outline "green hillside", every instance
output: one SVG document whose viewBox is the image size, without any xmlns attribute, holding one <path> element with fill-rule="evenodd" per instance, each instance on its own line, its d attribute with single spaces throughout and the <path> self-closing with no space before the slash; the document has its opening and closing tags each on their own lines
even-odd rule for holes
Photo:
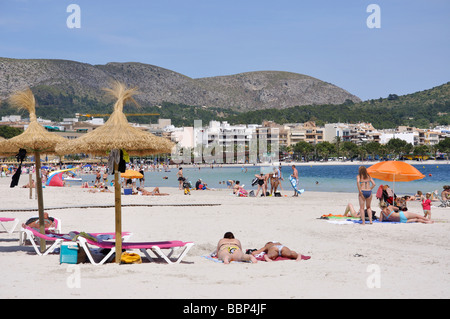
<svg viewBox="0 0 450 319">
<path fill-rule="evenodd" d="M 140 103 L 142 108 L 138 109 L 133 105 L 125 106 L 125 113 L 159 113 L 161 116 L 135 117 L 129 117 L 129 121 L 141 123 L 156 123 L 158 118 L 170 118 L 175 126 L 193 126 L 194 120 L 201 119 L 205 125 L 211 120 L 226 120 L 233 124 L 259 124 L 266 120 L 274 121 L 280 124 L 289 123 L 301 123 L 314 119 L 320 126 L 325 123 L 342 122 L 354 123 L 359 122 L 371 122 L 376 129 L 391 128 L 404 125 L 426 128 L 432 125 L 450 125 L 450 82 L 431 89 L 402 96 L 392 94 L 386 98 L 355 103 L 349 100 L 342 104 L 337 105 L 333 104 L 297 106 L 284 109 L 269 109 L 245 112 L 239 112 L 224 108 L 209 108 L 164 102 L 159 107 L 148 105 L 144 102 Z M 112 113 L 113 101 L 107 103 L 103 97 L 98 99 L 86 95 L 80 96 L 67 90 L 63 90 L 48 86 L 41 85 L 31 88 L 37 99 L 37 115 L 43 118 L 57 121 L 75 116 L 75 113 Z M 20 114 L 27 118 L 28 113 L 11 108 L 6 99 L 0 106 L 0 116 L 15 114 Z"/>
<path fill-rule="evenodd" d="M 325 123 L 342 122 L 354 123 L 359 122 L 371 122 L 376 129 L 392 128 L 402 125 L 414 126 L 421 128 L 427 128 L 431 125 L 450 125 L 450 82 L 447 83 L 428 90 L 418 92 L 402 96 L 391 94 L 386 98 L 382 98 L 375 100 L 370 100 L 358 103 L 354 103 L 350 101 L 339 105 L 319 105 L 297 106 L 281 110 L 271 109 L 241 113 L 241 114 L 226 118 L 229 122 L 234 124 L 243 123 L 260 123 L 265 120 L 270 120 L 280 124 L 287 123 L 301 123 L 311 120 L 315 120 L 320 126 Z"/>
</svg>

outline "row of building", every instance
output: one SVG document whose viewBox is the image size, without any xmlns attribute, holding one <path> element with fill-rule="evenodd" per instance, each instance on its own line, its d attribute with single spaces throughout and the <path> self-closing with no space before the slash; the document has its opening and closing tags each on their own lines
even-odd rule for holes
<svg viewBox="0 0 450 319">
<path fill-rule="evenodd" d="M 415 146 L 420 145 L 435 145 L 445 138 L 450 136 L 450 127 L 437 127 L 433 129 L 421 129 L 412 127 L 400 126 L 395 129 L 377 130 L 369 123 L 330 123 L 323 126 L 317 126 L 315 122 L 279 124 L 270 121 L 266 121 L 261 124 L 232 125 L 225 121 L 211 121 L 205 125 L 201 120 L 195 121 L 193 127 L 176 127 L 172 125 L 170 119 L 159 119 L 156 124 L 143 125 L 130 123 L 135 127 L 172 140 L 182 148 L 195 148 L 201 146 L 206 147 L 213 144 L 222 146 L 235 145 L 248 145 L 256 139 L 265 139 L 268 144 L 277 142 L 280 148 L 292 146 L 301 141 L 316 144 L 326 141 L 333 143 L 338 137 L 341 142 L 351 142 L 359 145 L 370 142 L 377 142 L 385 145 L 390 139 L 395 138 L 401 139 Z M 55 123 L 48 120 L 38 119 L 41 124 L 49 130 L 69 139 L 76 138 L 104 124 L 103 118 L 92 118 L 83 122 L 78 117 L 62 119 L 64 121 Z M 0 125 L 6 125 L 25 129 L 28 124 L 28 119 L 22 119 L 20 115 L 3 116 Z"/>
</svg>

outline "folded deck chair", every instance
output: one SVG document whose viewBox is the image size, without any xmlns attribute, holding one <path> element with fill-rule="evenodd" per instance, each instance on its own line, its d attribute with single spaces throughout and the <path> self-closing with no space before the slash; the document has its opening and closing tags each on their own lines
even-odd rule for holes
<svg viewBox="0 0 450 319">
<path fill-rule="evenodd" d="M 22 228 L 25 235 L 30 241 L 37 254 L 40 256 L 44 256 L 50 253 L 54 252 L 54 250 L 60 246 L 62 242 L 67 241 L 72 241 L 72 236 L 68 234 L 58 234 L 46 231 L 46 234 L 42 234 L 36 229 L 28 227 Z M 42 238 L 49 242 L 53 242 L 50 247 L 46 248 L 45 252 L 41 253 L 40 248 L 35 241 Z M 103 235 L 107 235 L 114 239 L 115 237 L 115 233 L 90 233 L 89 235 L 96 237 L 99 237 Z M 133 234 L 128 232 L 122 232 L 123 240 L 127 240 Z M 76 235 L 81 233 L 77 232 L 71 232 Z"/>
<path fill-rule="evenodd" d="M 448 200 L 443 199 L 439 194 L 437 190 L 436 189 L 433 193 L 434 197 L 438 199 L 439 199 L 439 200 L 441 204 L 437 207 L 450 207 L 450 199 Z"/>
<path fill-rule="evenodd" d="M 177 264 L 183 259 L 194 244 L 193 242 L 171 241 L 163 241 L 159 242 L 122 242 L 122 249 L 127 250 L 132 250 L 137 249 L 141 251 L 151 263 L 154 259 L 149 255 L 148 250 L 152 250 L 157 256 L 162 258 L 169 264 Z M 80 245 L 85 251 L 91 263 L 95 265 L 101 265 L 109 259 L 115 251 L 115 242 L 100 242 L 92 241 L 90 238 L 78 237 L 78 241 Z M 110 249 L 110 251 L 100 262 L 95 262 L 89 248 L 89 245 L 104 249 Z M 173 262 L 171 259 L 173 252 L 179 248 L 183 249 L 177 258 Z M 168 254 L 166 254 L 161 250 L 166 250 L 170 250 Z"/>
<path fill-rule="evenodd" d="M 438 207 L 450 207 L 450 200 L 444 200 L 440 197 L 442 196 L 438 196 L 438 200 L 439 199 L 441 203 Z"/>
<path fill-rule="evenodd" d="M 0 217 L 0 223 L 3 228 L 4 228 L 6 232 L 10 233 L 14 232 L 15 229 L 19 222 L 19 219 L 15 218 L 6 218 Z M 9 229 L 5 227 L 4 222 L 13 222 L 13 224 Z"/>
</svg>

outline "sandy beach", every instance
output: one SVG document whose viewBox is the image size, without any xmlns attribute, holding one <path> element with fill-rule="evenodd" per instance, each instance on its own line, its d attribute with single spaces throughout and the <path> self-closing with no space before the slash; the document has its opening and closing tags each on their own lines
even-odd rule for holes
<svg viewBox="0 0 450 319">
<path fill-rule="evenodd" d="M 162 197 L 131 195 L 122 197 L 122 204 L 147 204 L 155 206 L 123 207 L 123 230 L 133 232 L 132 241 L 148 241 L 171 240 L 193 241 L 195 245 L 180 264 L 168 265 L 161 260 L 151 263 L 144 259 L 142 264 L 125 265 L 109 264 L 95 266 L 89 263 L 78 264 L 80 287 L 72 287 L 67 283 L 74 270 L 67 264 L 59 264 L 59 254 L 38 257 L 31 246 L 19 246 L 19 226 L 13 234 L 0 231 L 0 266 L 2 270 L 0 285 L 0 298 L 168 298 L 195 299 L 224 298 L 289 299 L 312 298 L 341 298 L 348 299 L 373 298 L 450 298 L 450 292 L 450 222 L 450 208 L 437 208 L 437 202 L 432 208 L 433 224 L 406 224 L 376 223 L 364 226 L 357 224 L 335 224 L 318 218 L 325 214 L 342 214 L 348 201 L 358 206 L 357 193 L 340 193 L 306 192 L 297 198 L 291 197 L 292 190 L 281 192 L 288 197 L 240 198 L 231 195 L 231 190 L 192 191 L 190 197 L 174 187 L 160 190 L 171 195 Z M 45 207 L 50 216 L 62 219 L 62 233 L 74 230 L 89 232 L 114 232 L 114 208 L 72 208 L 83 205 L 114 205 L 114 193 L 91 193 L 79 187 L 48 187 L 43 190 Z M 306 261 L 287 261 L 222 264 L 203 258 L 215 250 L 218 241 L 226 231 L 232 231 L 245 248 L 260 248 L 268 241 L 275 240 L 304 255 L 312 257 Z M 26 208 L 37 209 L 37 199 L 29 199 L 29 189 L 9 188 L 10 178 L 1 178 L 0 186 L 1 217 L 19 218 L 21 222 L 37 215 L 37 211 L 12 211 Z M 408 209 L 413 212 L 422 213 L 420 202 L 408 202 Z M 380 210 L 374 197 L 372 204 L 378 216 Z M 28 182 L 23 175 L 19 186 Z M 187 206 L 170 206 L 174 204 Z"/>
</svg>

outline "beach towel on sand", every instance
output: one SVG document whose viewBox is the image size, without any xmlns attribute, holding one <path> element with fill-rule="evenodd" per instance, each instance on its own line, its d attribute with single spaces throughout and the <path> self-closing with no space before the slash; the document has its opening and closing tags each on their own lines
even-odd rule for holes
<svg viewBox="0 0 450 319">
<path fill-rule="evenodd" d="M 362 222 L 360 218 L 358 217 L 352 217 L 340 215 L 336 215 L 329 213 L 331 214 L 326 214 L 322 215 L 319 219 L 324 219 L 328 221 L 329 223 L 345 225 L 346 224 L 352 224 L 356 223 L 361 224 Z M 382 222 L 377 219 L 372 221 L 374 222 L 372 223 L 383 223 L 396 224 L 401 222 L 386 221 L 386 220 L 382 221 Z M 366 223 L 368 223 L 368 219 L 366 219 Z"/>
<path fill-rule="evenodd" d="M 212 255 L 201 256 L 209 260 L 220 263 L 223 263 L 223 261 L 218 259 L 214 254 L 210 254 Z M 259 261 L 265 261 L 263 255 L 265 254 L 263 253 L 256 256 L 254 257 Z M 291 260 L 293 259 L 281 257 L 277 257 L 274 261 Z M 307 260 L 311 258 L 310 256 L 301 255 L 301 259 L 303 260 Z M 233 263 L 241 263 L 240 261 L 230 261 Z M 241 262 L 243 263 L 245 262 Z"/>
</svg>

